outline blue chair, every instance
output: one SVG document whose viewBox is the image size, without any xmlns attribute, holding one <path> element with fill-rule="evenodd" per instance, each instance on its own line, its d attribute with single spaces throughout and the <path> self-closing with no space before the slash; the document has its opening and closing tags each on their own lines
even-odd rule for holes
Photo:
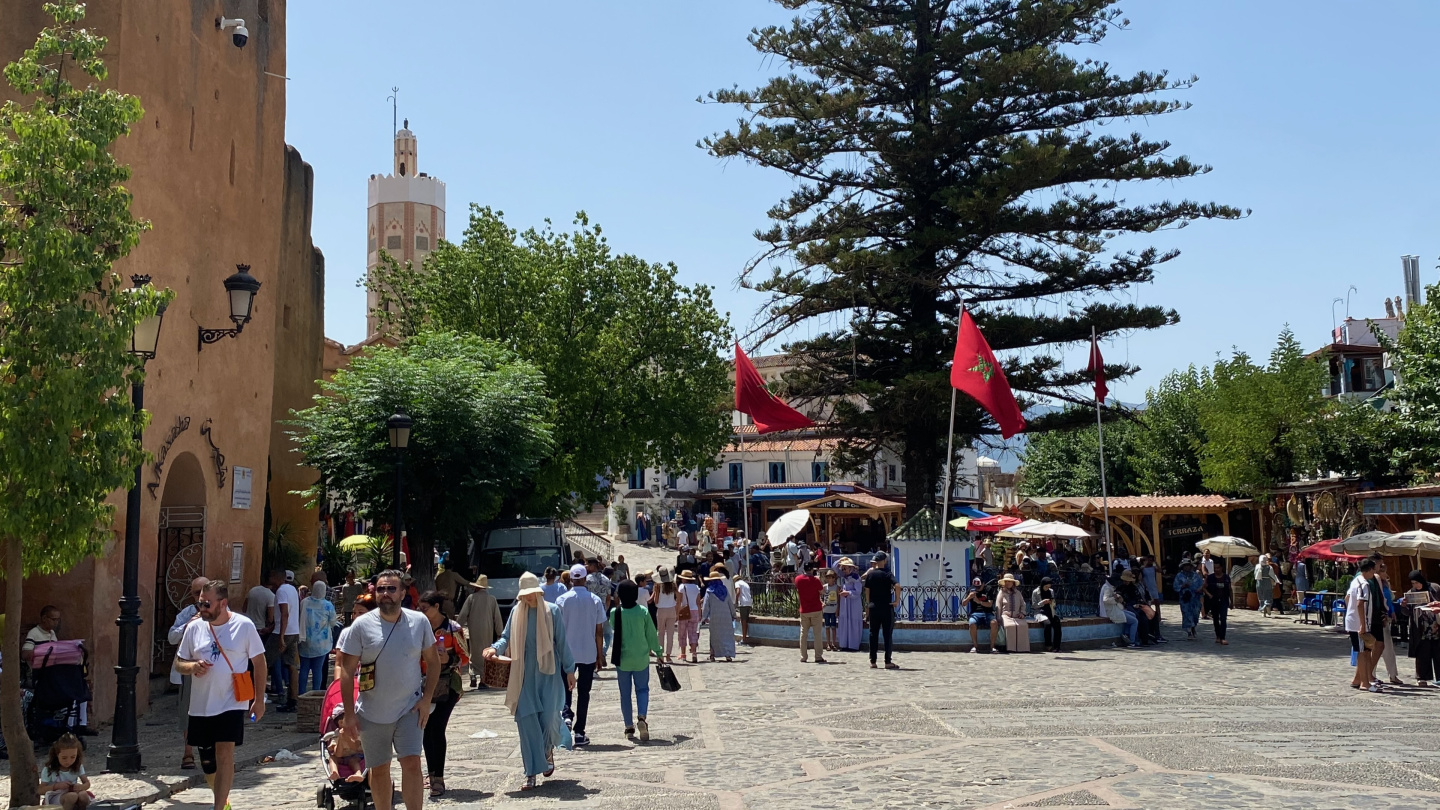
<svg viewBox="0 0 1440 810">
<path fill-rule="evenodd" d="M 1303 618 L 1294 620 L 1296 623 L 1315 624 L 1319 624 L 1319 620 L 1312 620 L 1309 615 L 1313 612 L 1318 614 L 1323 612 L 1325 595 L 1322 593 L 1311 594 L 1301 601 L 1300 606 Z"/>
</svg>

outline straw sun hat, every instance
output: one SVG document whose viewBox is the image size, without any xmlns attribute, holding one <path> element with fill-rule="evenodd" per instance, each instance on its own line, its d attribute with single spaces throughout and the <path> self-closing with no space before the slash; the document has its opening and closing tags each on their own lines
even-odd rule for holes
<svg viewBox="0 0 1440 810">
<path fill-rule="evenodd" d="M 533 573 L 527 571 L 520 576 L 518 584 L 519 588 L 517 594 L 517 598 L 532 594 L 543 594 L 543 590 L 540 585 L 539 578 Z"/>
</svg>

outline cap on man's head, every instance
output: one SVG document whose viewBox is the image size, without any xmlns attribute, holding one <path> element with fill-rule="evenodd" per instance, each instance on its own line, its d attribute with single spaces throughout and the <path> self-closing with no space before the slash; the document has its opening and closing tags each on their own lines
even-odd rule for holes
<svg viewBox="0 0 1440 810">
<path fill-rule="evenodd" d="M 569 572 L 572 579 L 585 579 L 588 575 L 588 571 L 584 565 L 576 564 L 571 567 Z"/>
<path fill-rule="evenodd" d="M 293 583 L 295 580 L 295 573 L 291 570 L 286 570 L 284 573 L 285 582 L 289 583 Z"/>
<path fill-rule="evenodd" d="M 876 553 L 872 559 L 872 563 L 884 563 L 888 561 L 888 556 L 885 552 L 881 551 Z"/>
</svg>

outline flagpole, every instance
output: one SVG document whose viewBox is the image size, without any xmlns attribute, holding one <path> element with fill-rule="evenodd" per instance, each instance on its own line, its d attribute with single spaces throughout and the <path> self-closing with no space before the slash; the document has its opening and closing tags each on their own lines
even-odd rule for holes
<svg viewBox="0 0 1440 810">
<path fill-rule="evenodd" d="M 944 556 L 949 520 L 948 513 L 950 492 L 952 488 L 952 478 L 954 424 L 958 390 L 952 384 L 947 443 L 947 450 L 943 483 L 942 510 L 940 521 L 939 573 L 942 584 L 948 581 L 945 556 Z M 957 317 L 957 331 L 964 304 L 962 300 Z"/>
<path fill-rule="evenodd" d="M 1107 573 L 1114 564 L 1114 556 L 1111 532 L 1108 516 L 1108 497 L 1104 456 L 1103 433 L 1103 423 L 1101 417 L 1101 403 L 1097 391 L 1095 396 L 1099 455 L 1100 474 L 1102 489 L 1102 504 L 1105 534 L 1105 540 L 1107 555 Z M 1097 340 L 1096 329 L 1092 324 L 1092 353 Z"/>
</svg>

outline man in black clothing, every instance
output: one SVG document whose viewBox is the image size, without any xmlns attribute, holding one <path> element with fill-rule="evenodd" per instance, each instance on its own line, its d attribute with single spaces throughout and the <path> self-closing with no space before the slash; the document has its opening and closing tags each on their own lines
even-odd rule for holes
<svg viewBox="0 0 1440 810">
<path fill-rule="evenodd" d="M 894 617 L 900 596 L 900 586 L 887 569 L 888 557 L 884 552 L 879 552 L 872 560 L 872 568 L 862 578 L 862 598 L 869 607 L 870 640 L 869 647 L 871 668 L 877 668 L 877 655 L 880 637 L 883 632 L 885 665 L 886 669 L 900 669 L 892 660 Z"/>
</svg>

